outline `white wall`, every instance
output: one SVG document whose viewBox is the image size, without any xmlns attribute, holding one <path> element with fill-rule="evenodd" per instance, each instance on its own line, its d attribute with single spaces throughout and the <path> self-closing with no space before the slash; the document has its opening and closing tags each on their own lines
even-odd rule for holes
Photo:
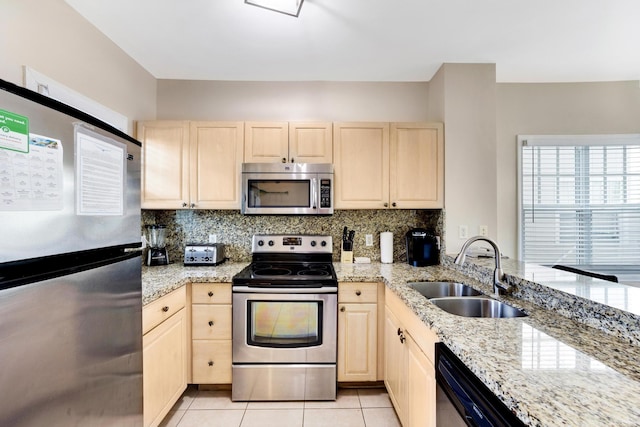
<svg viewBox="0 0 640 427">
<path fill-rule="evenodd" d="M 228 120 L 291 120 L 360 121 L 425 121 L 427 117 L 427 102 L 429 87 L 427 82 L 406 83 L 324 82 L 242 82 L 159 80 L 157 115 L 159 119 Z"/>
<path fill-rule="evenodd" d="M 0 32 L 2 59 L 0 63 L 0 78 L 23 87 L 23 66 L 27 66 L 103 105 L 126 116 L 131 120 L 154 119 L 156 112 L 156 79 L 89 23 L 62 0 L 0 0 L 2 20 Z"/>
<path fill-rule="evenodd" d="M 503 252 L 513 257 L 517 257 L 517 192 L 516 135 L 521 134 L 596 134 L 619 133 L 640 133 L 640 86 L 638 81 L 622 82 L 574 83 L 528 84 L 504 83 L 497 85 L 497 133 L 498 151 L 497 200 L 498 238 Z"/>
<path fill-rule="evenodd" d="M 488 236 L 495 239 L 497 235 L 497 213 L 496 184 L 497 174 L 495 88 L 495 64 L 444 64 L 430 82 L 429 119 L 443 121 L 445 125 L 445 241 L 447 253 L 456 253 L 467 238 L 459 238 L 458 230 L 461 225 L 467 226 L 469 237 L 479 234 L 480 225 L 488 226 Z"/>
</svg>

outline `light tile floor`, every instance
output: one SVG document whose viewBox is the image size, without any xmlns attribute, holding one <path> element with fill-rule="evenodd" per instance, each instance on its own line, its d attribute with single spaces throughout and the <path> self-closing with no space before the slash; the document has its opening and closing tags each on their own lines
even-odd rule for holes
<svg viewBox="0 0 640 427">
<path fill-rule="evenodd" d="M 387 394 L 383 388 L 365 389 L 338 389 L 337 401 L 273 402 L 231 402 L 231 391 L 200 391 L 193 387 L 189 387 L 159 426 L 164 427 L 313 427 L 397 427 L 401 426 Z"/>
</svg>

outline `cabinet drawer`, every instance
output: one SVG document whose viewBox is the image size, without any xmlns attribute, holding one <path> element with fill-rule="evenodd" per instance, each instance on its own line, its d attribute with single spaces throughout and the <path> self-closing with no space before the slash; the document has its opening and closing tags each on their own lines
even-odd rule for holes
<svg viewBox="0 0 640 427">
<path fill-rule="evenodd" d="M 231 383 L 232 375 L 232 344 L 230 340 L 194 340 L 192 346 L 192 368 L 193 382 L 199 384 L 227 384 Z"/>
<path fill-rule="evenodd" d="M 170 317 L 181 309 L 185 307 L 186 301 L 186 291 L 184 286 L 175 290 L 153 302 L 143 307 L 142 317 L 143 323 L 143 334 L 145 334 L 165 320 Z"/>
<path fill-rule="evenodd" d="M 192 306 L 192 339 L 231 339 L 232 329 L 231 330 L 232 312 L 232 305 L 207 305 L 199 304 Z"/>
<path fill-rule="evenodd" d="M 377 303 L 377 283 L 349 282 L 343 282 L 339 283 L 338 292 L 338 303 Z"/>
<path fill-rule="evenodd" d="M 231 283 L 192 283 L 192 304 L 231 304 Z"/>
</svg>

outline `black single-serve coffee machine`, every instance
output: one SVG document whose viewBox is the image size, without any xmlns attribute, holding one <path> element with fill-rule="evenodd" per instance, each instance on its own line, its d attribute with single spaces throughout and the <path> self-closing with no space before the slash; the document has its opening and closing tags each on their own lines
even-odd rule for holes
<svg viewBox="0 0 640 427">
<path fill-rule="evenodd" d="M 439 264 L 439 242 L 437 238 L 429 233 L 426 229 L 416 228 L 406 232 L 406 242 L 407 260 L 408 264 L 415 266 L 422 266 L 435 265 Z"/>
</svg>

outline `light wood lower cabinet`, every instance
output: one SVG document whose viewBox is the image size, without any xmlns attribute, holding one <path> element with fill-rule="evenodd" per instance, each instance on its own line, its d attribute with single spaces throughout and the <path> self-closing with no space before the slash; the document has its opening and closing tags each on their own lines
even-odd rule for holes
<svg viewBox="0 0 640 427">
<path fill-rule="evenodd" d="M 188 363 L 187 356 L 187 324 L 185 304 L 186 302 L 185 289 L 181 288 L 144 307 L 143 315 L 143 390 L 144 408 L 143 423 L 145 427 L 158 425 L 181 395 L 186 388 Z"/>
<path fill-rule="evenodd" d="M 378 326 L 379 321 L 378 310 L 378 295 L 381 289 L 384 290 L 384 285 L 379 283 L 340 283 L 338 294 L 338 359 L 337 363 L 338 381 L 343 382 L 358 382 L 375 381 L 379 378 L 378 371 L 378 353 L 379 341 L 378 334 L 382 331 Z"/>
<path fill-rule="evenodd" d="M 404 427 L 434 427 L 436 414 L 435 399 L 435 376 L 434 361 L 435 343 L 438 337 L 409 310 L 395 294 L 388 292 L 385 298 L 386 302 L 385 315 L 385 384 L 391 400 Z"/>
<path fill-rule="evenodd" d="M 198 384 L 231 384 L 232 344 L 232 328 L 231 283 L 193 283 L 192 288 L 192 317 L 191 321 L 192 333 L 192 382 Z"/>
</svg>

